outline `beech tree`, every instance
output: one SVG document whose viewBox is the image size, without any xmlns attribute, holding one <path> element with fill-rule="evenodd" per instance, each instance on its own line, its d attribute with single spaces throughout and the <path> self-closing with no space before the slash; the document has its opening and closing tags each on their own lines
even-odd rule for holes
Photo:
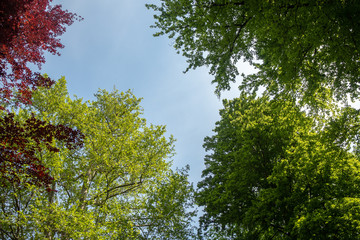
<svg viewBox="0 0 360 240">
<path fill-rule="evenodd" d="M 35 64 L 40 68 L 45 61 L 44 55 L 44 51 L 59 55 L 58 49 L 65 47 L 61 43 L 58 37 L 64 33 L 67 26 L 71 25 L 76 19 L 82 19 L 75 14 L 62 9 L 60 5 L 51 5 L 52 0 L 3 0 L 0 4 L 0 82 L 0 97 L 2 100 L 1 108 L 6 103 L 13 101 L 27 104 L 30 100 L 32 90 L 39 86 L 48 86 L 52 84 L 52 80 L 32 71 L 27 64 Z"/>
<path fill-rule="evenodd" d="M 53 176 L 52 187 L 55 191 L 47 192 L 35 187 L 15 188 L 11 185 L 6 188 L 1 188 L 0 201 L 0 238 L 5 239 L 169 239 L 190 239 L 194 234 L 190 221 L 195 212 L 187 211 L 192 205 L 193 190 L 187 179 L 187 169 L 171 170 L 171 163 L 169 159 L 173 154 L 173 137 L 165 138 L 165 126 L 148 125 L 141 115 L 140 99 L 136 98 L 131 92 L 121 93 L 116 90 L 109 92 L 101 89 L 95 96 L 95 100 L 85 102 L 80 99 L 71 99 L 67 91 L 65 79 L 61 78 L 51 89 L 41 88 L 33 94 L 32 105 L 20 111 L 19 115 L 26 119 L 33 114 L 39 119 L 54 124 L 65 124 L 85 134 L 84 147 L 80 149 L 67 149 L 61 141 L 54 141 L 52 146 L 58 147 L 60 151 L 56 153 L 44 149 L 37 154 Z"/>
<path fill-rule="evenodd" d="M 339 109 L 331 104 L 327 105 L 328 114 L 316 116 L 309 116 L 296 105 L 295 101 L 281 99 L 271 100 L 267 97 L 258 98 L 244 94 L 238 98 L 224 102 L 224 109 L 220 110 L 221 120 L 216 123 L 215 135 L 205 138 L 204 148 L 209 152 L 205 159 L 205 169 L 202 176 L 203 180 L 198 184 L 197 203 L 204 208 L 205 213 L 200 219 L 201 228 L 205 236 L 211 239 L 359 239 L 360 227 L 360 164 L 358 150 L 359 112 L 349 106 Z"/>
<path fill-rule="evenodd" d="M 0 170 L 1 186 L 9 184 L 19 186 L 20 178 L 27 178 L 26 182 L 45 187 L 48 191 L 52 179 L 47 170 L 35 155 L 44 148 L 50 151 L 57 152 L 57 148 L 51 145 L 54 139 L 61 140 L 70 148 L 81 147 L 83 135 L 78 130 L 69 128 L 65 123 L 60 125 L 53 125 L 37 119 L 33 116 L 29 116 L 29 119 L 21 121 L 14 113 L 8 113 L 10 107 L 17 106 L 21 104 L 31 104 L 31 92 L 40 86 L 49 87 L 54 83 L 49 77 L 40 75 L 29 68 L 28 64 L 35 64 L 40 68 L 45 61 L 44 56 L 44 50 L 54 54 L 59 54 L 58 49 L 63 47 L 58 37 L 64 33 L 67 25 L 71 25 L 75 19 L 81 19 L 75 14 L 62 10 L 60 5 L 50 6 L 51 0 L 2 0 L 0 4 L 0 118 Z"/>
<path fill-rule="evenodd" d="M 174 48 L 188 59 L 189 66 L 186 70 L 203 66 L 210 66 L 210 73 L 216 76 L 213 82 L 217 84 L 216 92 L 230 88 L 229 83 L 234 80 L 239 73 L 236 63 L 242 59 L 249 62 L 259 70 L 259 72 L 245 77 L 240 86 L 244 90 L 256 90 L 260 86 L 264 86 L 269 93 L 276 95 L 283 93 L 299 96 L 305 101 L 314 104 L 311 99 L 316 95 L 320 96 L 325 88 L 330 88 L 333 95 L 341 99 L 346 99 L 347 93 L 354 97 L 359 96 L 359 78 L 360 60 L 359 46 L 360 32 L 359 1 L 313 1 L 309 0 L 295 1 L 282 0 L 276 1 L 268 1 L 256 0 L 252 1 L 236 0 L 162 0 L 160 5 L 146 5 L 156 11 L 154 27 L 160 30 L 155 36 L 166 35 L 174 39 Z"/>
<path fill-rule="evenodd" d="M 44 187 L 48 191 L 54 190 L 50 188 L 53 179 L 49 174 L 48 170 L 36 156 L 36 152 L 41 151 L 44 149 L 51 152 L 56 152 L 60 151 L 57 147 L 52 145 L 54 139 L 61 141 L 70 149 L 80 148 L 82 145 L 82 140 L 83 136 L 79 131 L 63 125 L 52 125 L 37 119 L 33 116 L 31 116 L 23 122 L 15 119 L 15 113 L 10 113 L 0 119 L 0 137 L 1 141 L 0 150 L 0 187 L 4 187 L 9 184 L 17 186 L 23 181 L 27 184 L 35 185 L 40 187 Z"/>
</svg>

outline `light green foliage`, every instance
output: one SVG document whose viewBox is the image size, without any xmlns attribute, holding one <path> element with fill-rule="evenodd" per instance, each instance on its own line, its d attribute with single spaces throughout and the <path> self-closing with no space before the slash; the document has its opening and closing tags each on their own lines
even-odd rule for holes
<svg viewBox="0 0 360 240">
<path fill-rule="evenodd" d="M 220 110 L 221 119 L 216 125 L 214 136 L 205 138 L 204 148 L 211 153 L 205 159 L 206 168 L 203 172 L 203 179 L 198 185 L 199 190 L 196 199 L 199 205 L 204 207 L 205 213 L 200 222 L 205 235 L 218 239 L 221 235 L 226 239 L 359 239 L 360 229 L 360 164 L 356 149 L 359 129 L 359 112 L 349 107 L 341 109 L 332 108 L 327 110 L 333 114 L 313 117 L 300 110 L 293 101 L 279 99 L 275 101 L 265 97 L 258 98 L 242 94 L 239 98 L 229 101 L 224 101 L 224 109 Z"/>
<path fill-rule="evenodd" d="M 148 5 L 148 7 L 156 11 L 154 27 L 160 30 L 156 36 L 165 34 L 174 39 L 174 47 L 188 59 L 189 69 L 201 66 L 210 66 L 210 73 L 216 76 L 214 81 L 217 85 L 217 93 L 225 89 L 229 89 L 229 82 L 234 81 L 238 71 L 236 64 L 241 58 L 252 63 L 259 70 L 258 74 L 247 76 L 241 84 L 241 89 L 250 90 L 255 90 L 260 86 L 265 86 L 271 94 L 289 93 L 293 95 L 302 96 L 307 103 L 314 104 L 311 99 L 316 95 L 321 95 L 325 88 L 330 88 L 335 96 L 344 99 L 346 93 L 350 93 L 354 97 L 358 96 L 360 60 L 359 43 L 360 35 L 360 2 L 336 0 L 332 1 L 294 0 L 278 0 L 274 1 L 254 0 L 250 1 L 234 0 L 162 0 L 160 5 Z"/>
<path fill-rule="evenodd" d="M 131 92 L 121 93 L 116 90 L 109 92 L 100 89 L 93 101 L 84 102 L 80 99 L 70 100 L 66 87 L 66 82 L 63 77 L 50 90 L 42 89 L 34 94 L 32 108 L 25 110 L 21 110 L 19 114 L 25 117 L 35 110 L 38 118 L 57 124 L 65 124 L 78 129 L 85 135 L 84 147 L 76 151 L 70 151 L 60 146 L 60 152 L 53 154 L 43 151 L 40 156 L 54 178 L 54 187 L 57 192 L 47 192 L 34 188 L 15 188 L 1 189 L 0 232 L 1 239 L 190 239 L 194 233 L 190 225 L 194 212 L 188 211 L 192 204 L 193 189 L 187 180 L 187 169 L 174 171 L 170 169 L 171 163 L 168 159 L 173 155 L 173 138 L 166 139 L 164 126 L 148 125 L 141 115 L 140 101 Z"/>
</svg>

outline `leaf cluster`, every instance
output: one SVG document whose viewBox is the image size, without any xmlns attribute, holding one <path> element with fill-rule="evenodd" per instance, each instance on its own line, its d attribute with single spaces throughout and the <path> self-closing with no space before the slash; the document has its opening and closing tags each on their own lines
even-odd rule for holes
<svg viewBox="0 0 360 240">
<path fill-rule="evenodd" d="M 217 94 L 230 88 L 230 82 L 235 81 L 239 71 L 236 64 L 242 59 L 249 62 L 258 69 L 257 73 L 246 76 L 240 85 L 240 89 L 250 91 L 256 91 L 260 86 L 265 87 L 267 92 L 273 95 L 278 95 L 284 93 L 301 98 L 308 104 L 314 104 L 313 99 L 317 95 L 321 95 L 326 88 L 331 89 L 331 94 L 342 100 L 346 99 L 347 93 L 356 98 L 359 94 L 359 47 L 360 19 L 358 15 L 360 5 L 358 1 L 311 1 L 307 0 L 295 1 L 270 1 L 216 0 L 212 1 L 196 0 L 162 0 L 160 5 L 146 5 L 156 11 L 154 28 L 160 30 L 154 36 L 167 35 L 174 40 L 174 47 L 186 57 L 189 64 L 188 69 L 204 66 L 210 66 L 210 72 L 214 77 L 213 83 L 217 83 L 216 90 Z"/>
<path fill-rule="evenodd" d="M 31 92 L 39 86 L 48 86 L 54 83 L 51 79 L 43 77 L 29 68 L 28 64 L 35 64 L 40 68 L 44 62 L 45 64 L 44 51 L 54 54 L 59 54 L 58 49 L 65 47 L 61 43 L 58 37 L 64 33 L 67 26 L 71 25 L 75 20 L 82 20 L 82 18 L 61 8 L 61 5 L 51 5 L 51 0 L 3 0 L 0 4 L 0 33 L 0 96 L 2 100 L 2 104 L 14 102 L 30 104 Z"/>
<path fill-rule="evenodd" d="M 15 118 L 15 113 L 8 113 L 0 119 L 0 169 L 1 187 L 11 184 L 21 184 L 21 179 L 25 178 L 27 184 L 31 184 L 39 186 L 44 186 L 48 191 L 53 190 L 50 186 L 53 179 L 49 174 L 48 170 L 42 163 L 36 154 L 38 152 L 44 150 L 51 152 L 57 152 L 60 150 L 52 144 L 55 139 L 64 143 L 70 149 L 80 148 L 82 144 L 83 135 L 77 130 L 72 129 L 63 125 L 52 125 L 38 119 L 33 115 L 23 122 Z"/>
</svg>

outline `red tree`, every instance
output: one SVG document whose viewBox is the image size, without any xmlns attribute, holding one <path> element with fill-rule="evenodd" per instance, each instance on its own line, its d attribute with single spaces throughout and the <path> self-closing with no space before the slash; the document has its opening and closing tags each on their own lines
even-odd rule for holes
<svg viewBox="0 0 360 240">
<path fill-rule="evenodd" d="M 54 139 L 64 142 L 66 147 L 71 149 L 80 147 L 84 136 L 78 131 L 62 125 L 53 125 L 32 117 L 23 122 L 16 121 L 13 114 L 8 112 L 6 106 L 10 104 L 31 104 L 31 94 L 37 87 L 42 86 L 50 87 L 53 83 L 51 79 L 41 76 L 40 73 L 34 72 L 29 68 L 28 64 L 36 64 L 40 70 L 41 65 L 45 62 L 44 51 L 59 55 L 58 50 L 64 47 L 58 37 L 64 33 L 67 26 L 71 25 L 76 19 L 81 20 L 77 15 L 61 9 L 61 5 L 50 6 L 51 0 L 0 0 L 0 7 L 0 111 L 6 111 L 0 119 L 0 187 L 10 183 L 21 183 L 20 178 L 28 183 L 49 188 L 52 178 L 49 174 L 48 170 L 36 156 L 37 151 L 45 150 L 55 152 L 60 150 L 52 145 Z"/>
<path fill-rule="evenodd" d="M 68 149 L 75 149 L 81 147 L 83 143 L 83 135 L 77 130 L 72 129 L 63 125 L 52 125 L 37 119 L 33 116 L 28 118 L 23 124 L 14 119 L 14 114 L 10 113 L 0 120 L 0 137 L 1 141 L 0 148 L 0 186 L 3 186 L 10 182 L 14 184 L 24 184 L 24 178 L 26 183 L 39 186 L 45 186 L 47 190 L 51 190 L 50 185 L 53 179 L 49 174 L 47 168 L 43 166 L 41 162 L 36 156 L 36 152 L 45 149 L 51 152 L 57 152 L 60 150 L 53 145 L 53 139 L 63 141 Z"/>
<path fill-rule="evenodd" d="M 3 101 L 3 104 L 11 102 L 22 103 L 30 103 L 31 93 L 37 86 L 48 86 L 53 83 L 50 79 L 42 77 L 39 73 L 32 72 L 28 66 L 29 63 L 37 65 L 39 69 L 45 61 L 44 55 L 44 51 L 59 55 L 58 49 L 65 47 L 61 43 L 58 37 L 64 33 L 67 26 L 71 25 L 76 19 L 81 20 L 76 14 L 63 10 L 60 5 L 50 6 L 51 0 L 1 0 L 0 5 L 0 96 Z"/>
</svg>

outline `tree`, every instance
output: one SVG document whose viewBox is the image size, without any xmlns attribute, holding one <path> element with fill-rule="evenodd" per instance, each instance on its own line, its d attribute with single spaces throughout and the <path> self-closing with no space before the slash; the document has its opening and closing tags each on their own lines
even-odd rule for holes
<svg viewBox="0 0 360 240">
<path fill-rule="evenodd" d="M 50 6 L 51 0 L 2 0 L 0 4 L 0 109 L 0 171 L 1 185 L 14 184 L 21 187 L 19 178 L 28 178 L 25 182 L 34 184 L 38 186 L 44 186 L 48 191 L 52 189 L 48 187 L 51 183 L 52 178 L 40 160 L 35 156 L 38 151 L 45 149 L 56 152 L 57 148 L 51 145 L 54 139 L 61 140 L 70 148 L 81 147 L 83 135 L 77 130 L 69 128 L 66 123 L 59 125 L 52 125 L 37 119 L 33 116 L 29 116 L 29 119 L 21 121 L 14 113 L 9 113 L 10 106 L 24 104 L 31 104 L 31 92 L 40 86 L 49 87 L 54 83 L 51 79 L 34 72 L 29 68 L 28 64 L 35 64 L 40 68 L 45 61 L 44 56 L 44 50 L 54 54 L 59 54 L 57 50 L 63 47 L 58 37 L 64 33 L 67 25 L 71 25 L 76 19 L 81 19 L 75 14 L 62 10 L 60 5 Z"/>
<path fill-rule="evenodd" d="M 359 239 L 360 223 L 360 161 L 357 153 L 359 124 L 359 112 L 351 107 L 337 108 L 330 103 L 327 107 L 329 114 L 309 116 L 296 105 L 295 101 L 281 99 L 271 100 L 267 97 L 258 98 L 242 94 L 239 98 L 224 102 L 224 109 L 220 110 L 221 119 L 216 125 L 214 136 L 205 138 L 204 148 L 211 153 L 205 157 L 205 169 L 202 176 L 203 180 L 198 184 L 197 203 L 204 208 L 205 213 L 200 219 L 201 228 L 206 236 L 217 236 L 213 239 L 220 239 L 219 235 L 229 239 Z"/>
<path fill-rule="evenodd" d="M 16 120 L 14 113 L 10 113 L 0 118 L 0 137 L 1 141 L 0 148 L 0 187 L 5 187 L 10 184 L 18 186 L 22 181 L 28 184 L 44 187 L 47 191 L 51 191 L 51 185 L 53 178 L 49 175 L 48 170 L 36 156 L 36 152 L 40 151 L 44 149 L 51 152 L 58 152 L 59 150 L 53 143 L 54 139 L 61 141 L 70 149 L 81 148 L 83 136 L 80 132 L 63 125 L 52 125 L 37 119 L 33 116 L 31 116 L 23 122 Z"/>
<path fill-rule="evenodd" d="M 101 89 L 95 96 L 95 100 L 84 102 L 80 99 L 70 99 L 66 87 L 65 79 L 61 78 L 51 89 L 40 88 L 32 97 L 33 105 L 19 112 L 19 115 L 26 119 L 33 114 L 39 119 L 55 124 L 67 124 L 85 134 L 83 149 L 72 149 L 64 148 L 64 144 L 58 141 L 53 143 L 61 150 L 56 153 L 44 150 L 37 154 L 49 170 L 54 179 L 52 188 L 57 191 L 46 192 L 34 187 L 30 187 L 18 189 L 11 186 L 1 189 L 0 212 L 0 238 L 5 239 L 175 239 L 190 239 L 194 232 L 189 225 L 194 213 L 187 209 L 192 206 L 193 190 L 187 179 L 187 169 L 175 171 L 170 169 L 171 162 L 167 160 L 173 153 L 173 137 L 165 138 L 165 126 L 148 125 L 141 115 L 140 99 L 136 98 L 131 92 L 121 93 L 116 90 L 109 92 Z"/>
<path fill-rule="evenodd" d="M 203 66 L 210 66 L 210 73 L 216 76 L 213 82 L 217 83 L 216 93 L 220 94 L 221 90 L 230 88 L 229 82 L 234 81 L 239 72 L 235 64 L 241 59 L 248 61 L 260 71 L 255 74 L 246 76 L 240 86 L 242 90 L 256 90 L 261 86 L 265 86 L 268 92 L 274 95 L 284 93 L 299 96 L 306 102 L 313 104 L 312 98 L 317 95 L 321 95 L 324 89 L 330 88 L 332 94 L 341 99 L 346 99 L 347 93 L 354 97 L 359 96 L 359 81 L 360 57 L 359 46 L 360 32 L 359 1 L 312 1 L 308 0 L 296 1 L 267 1 L 257 0 L 253 1 L 235 0 L 162 0 L 158 6 L 152 5 L 146 5 L 159 13 L 155 16 L 156 22 L 154 27 L 160 30 L 155 36 L 166 35 L 174 39 L 174 47 L 186 57 L 189 64 L 187 70 Z"/>
<path fill-rule="evenodd" d="M 39 86 L 48 86 L 54 83 L 48 78 L 42 76 L 38 73 L 34 73 L 28 66 L 29 63 L 37 65 L 40 68 L 45 61 L 44 55 L 44 51 L 59 55 L 58 49 L 64 47 L 60 42 L 58 36 L 62 35 L 66 30 L 66 26 L 70 25 L 77 19 L 81 19 L 74 14 L 61 9 L 61 5 L 50 6 L 51 0 L 5 0 L 0 3 L 0 77 L 1 84 L 0 89 L 0 97 L 2 101 L 1 107 L 4 108 L 4 104 L 15 100 L 19 103 L 29 103 L 31 96 L 31 91 Z"/>
</svg>

